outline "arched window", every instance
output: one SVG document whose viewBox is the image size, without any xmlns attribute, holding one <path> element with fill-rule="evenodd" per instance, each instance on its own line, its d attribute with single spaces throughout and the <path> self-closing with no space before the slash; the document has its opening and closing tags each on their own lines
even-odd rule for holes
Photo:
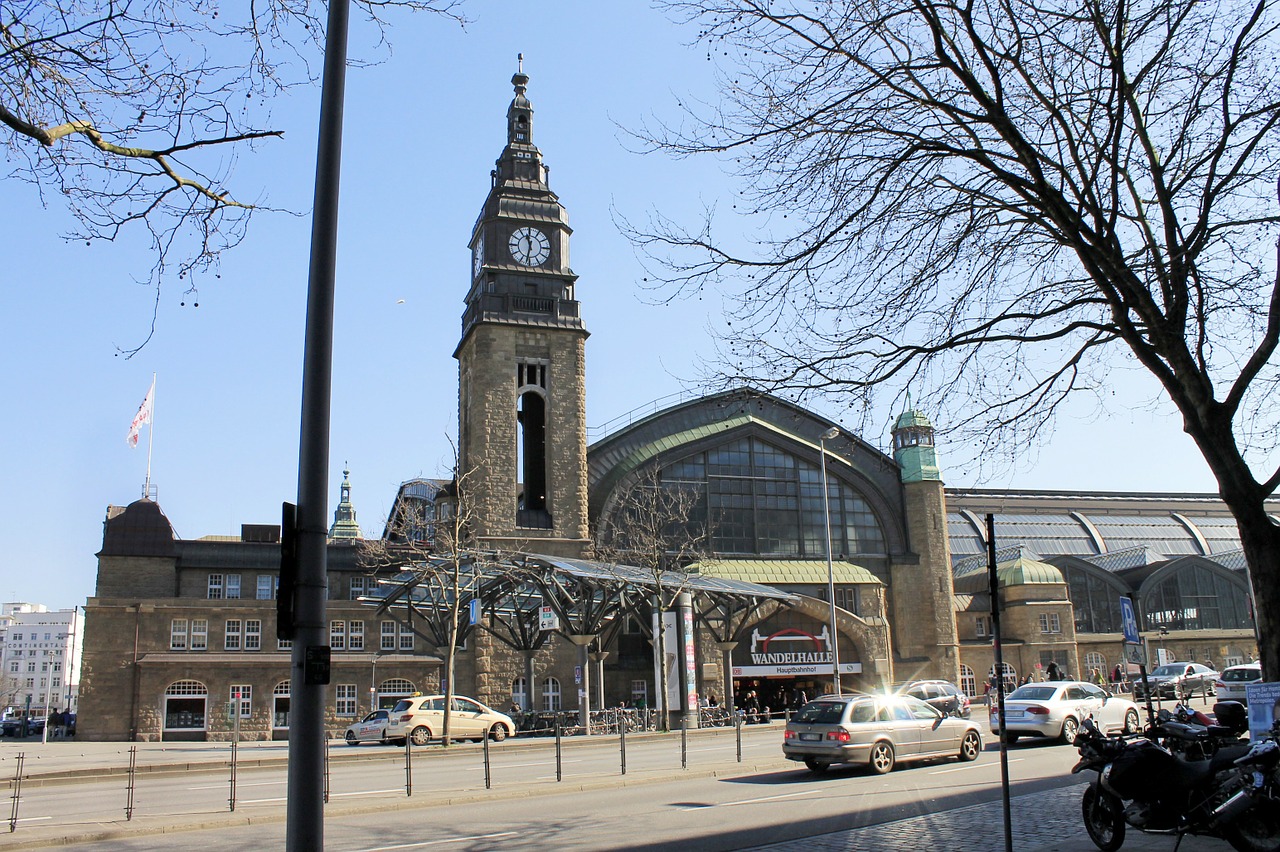
<svg viewBox="0 0 1280 852">
<path fill-rule="evenodd" d="M 397 698 L 411 696 L 416 690 L 415 685 L 411 682 L 405 679 L 399 678 L 390 678 L 382 682 L 379 687 L 378 692 L 379 700 L 383 697 L 395 697 Z"/>
<path fill-rule="evenodd" d="M 1017 675 L 1016 670 L 1007 662 L 1003 664 L 1003 682 L 1006 693 L 1011 691 L 1017 687 Z M 991 682 L 996 674 L 996 666 L 994 665 L 988 670 L 988 681 Z"/>
<path fill-rule="evenodd" d="M 543 681 L 542 688 L 542 709 L 545 711 L 559 711 L 561 708 L 561 690 L 559 680 L 553 677 L 548 677 Z"/>
<path fill-rule="evenodd" d="M 1101 674 L 1102 678 L 1105 680 L 1109 679 L 1109 669 L 1107 661 L 1104 655 L 1098 652 L 1087 652 L 1084 656 L 1084 671 L 1081 676 L 1091 681 L 1095 680 L 1095 671 Z"/>
<path fill-rule="evenodd" d="M 1159 571 L 1145 582 L 1141 596 L 1143 625 L 1145 630 L 1158 630 L 1162 627 L 1170 630 L 1247 629 L 1252 627 L 1244 581 L 1200 564 L 1183 564 L 1170 571 Z"/>
<path fill-rule="evenodd" d="M 530 709 L 529 704 L 527 702 L 528 697 L 527 682 L 523 676 L 515 679 L 512 683 L 511 691 L 513 703 L 523 709 Z"/>
<path fill-rule="evenodd" d="M 278 729 L 286 729 L 289 725 L 289 717 L 291 698 L 291 681 L 287 679 L 276 684 L 273 691 L 272 727 Z"/>
<path fill-rule="evenodd" d="M 174 682 L 166 690 L 164 696 L 164 730 L 176 732 L 205 730 L 206 725 L 206 708 L 208 689 L 202 682 L 191 680 Z"/>
<path fill-rule="evenodd" d="M 1123 630 L 1120 612 L 1119 598 L 1126 590 L 1116 584 L 1109 582 L 1097 573 L 1072 565 L 1058 565 L 1068 583 L 1068 594 L 1073 606 L 1076 633 L 1119 633 Z"/>
<path fill-rule="evenodd" d="M 975 674 L 972 668 L 962 663 L 959 668 L 960 674 L 960 682 L 959 686 L 964 693 L 971 698 L 975 698 L 978 694 Z"/>
<path fill-rule="evenodd" d="M 799 457 L 751 436 L 682 459 L 662 467 L 663 485 L 693 489 L 699 498 L 689 523 L 702 531 L 713 518 L 711 549 L 720 553 L 818 558 L 826 555 L 825 511 L 829 504 L 832 552 L 863 560 L 885 558 L 886 546 L 882 528 L 865 498 L 835 476 L 829 464 L 827 494 L 824 500 L 821 471 L 816 450 L 812 459 Z"/>
</svg>

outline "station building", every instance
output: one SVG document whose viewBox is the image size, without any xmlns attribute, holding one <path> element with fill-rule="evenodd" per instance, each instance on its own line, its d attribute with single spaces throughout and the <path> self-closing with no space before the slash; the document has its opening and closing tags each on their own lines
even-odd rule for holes
<svg viewBox="0 0 1280 852">
<path fill-rule="evenodd" d="M 994 671 L 985 515 L 994 515 L 1006 680 L 1014 683 L 1053 661 L 1070 673 L 1109 672 L 1124 660 L 1118 598 L 1133 595 L 1145 638 L 1175 657 L 1224 665 L 1256 655 L 1246 570 L 1231 517 L 1213 495 L 1095 494 L 947 489 L 926 413 L 909 408 L 896 420 L 890 448 L 880 449 L 819 415 L 774 396 L 745 389 L 704 396 L 638 417 L 587 446 L 585 370 L 587 332 L 569 253 L 571 229 L 535 142 L 527 76 L 518 72 L 507 116 L 506 139 L 469 242 L 473 260 L 455 356 L 459 367 L 459 470 L 464 471 L 469 523 L 481 548 L 526 558 L 580 584 L 593 571 L 594 535 L 626 512 L 627 495 L 648 481 L 697 495 L 690 519 L 710 539 L 698 557 L 670 567 L 697 579 L 689 588 L 747 603 L 713 626 L 711 606 L 691 605 L 692 634 L 683 701 L 714 694 L 723 702 L 751 690 L 777 708 L 829 689 L 836 658 L 845 689 L 874 690 L 925 677 L 951 680 L 977 696 Z M 274 638 L 280 527 L 246 524 L 240 536 L 179 540 L 156 502 L 145 499 L 108 510 L 95 594 L 86 608 L 80 735 L 92 739 L 208 739 L 283 736 L 289 727 L 289 646 Z M 514 702 L 530 710 L 575 710 L 583 705 L 655 704 L 653 625 L 640 595 L 576 633 L 570 624 L 521 644 L 502 638 L 495 608 L 459 644 L 454 689 L 502 709 Z M 328 550 L 330 645 L 334 656 L 326 725 L 335 733 L 373 707 L 439 688 L 444 647 L 410 609 L 374 605 L 406 565 L 369 563 L 345 473 Z M 402 485 L 382 538 L 394 553 L 410 507 L 427 537 L 436 514 L 459 500 L 457 483 L 415 479 Z"/>
</svg>

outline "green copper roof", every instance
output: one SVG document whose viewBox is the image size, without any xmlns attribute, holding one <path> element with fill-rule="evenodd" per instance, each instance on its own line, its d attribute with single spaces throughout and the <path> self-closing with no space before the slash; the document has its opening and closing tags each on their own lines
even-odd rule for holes
<svg viewBox="0 0 1280 852">
<path fill-rule="evenodd" d="M 1052 565 L 1030 558 L 1020 553 L 1015 559 L 997 563 L 997 578 L 1000 585 L 1005 586 L 1046 584 L 1064 584 L 1065 580 L 1060 570 Z M 956 571 L 955 580 L 956 592 L 975 593 L 988 590 L 989 583 L 986 566 L 975 561 L 971 564 L 966 563 L 966 568 Z"/>
<path fill-rule="evenodd" d="M 688 566 L 691 573 L 769 585 L 787 584 L 826 585 L 828 578 L 827 561 L 797 560 L 707 560 Z M 832 576 L 837 584 L 883 584 L 876 576 L 863 567 L 844 561 L 832 561 Z"/>
<path fill-rule="evenodd" d="M 362 537 L 360 529 L 356 519 L 356 513 L 350 498 L 349 470 L 343 470 L 344 477 L 340 490 L 340 501 L 334 513 L 334 522 L 329 531 L 329 537 L 335 539 L 358 539 Z"/>
<path fill-rule="evenodd" d="M 931 422 L 922 412 L 909 408 L 900 415 L 895 423 L 894 429 L 897 430 L 912 427 L 934 428 Z"/>
</svg>

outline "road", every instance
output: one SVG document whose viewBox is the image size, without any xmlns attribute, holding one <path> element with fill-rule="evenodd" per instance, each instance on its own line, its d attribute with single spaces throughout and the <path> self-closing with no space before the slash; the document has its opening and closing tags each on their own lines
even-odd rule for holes
<svg viewBox="0 0 1280 852">
<path fill-rule="evenodd" d="M 999 800 L 1000 755 L 991 742 L 975 763 L 941 762 L 902 768 L 884 777 L 839 767 L 820 777 L 780 758 L 780 726 L 744 730 L 741 764 L 731 729 L 690 736 L 686 769 L 681 768 L 680 737 L 627 739 L 627 776 L 621 776 L 618 740 L 611 738 L 566 740 L 558 783 L 552 740 L 496 744 L 490 749 L 492 788 L 487 790 L 480 747 L 414 749 L 411 797 L 407 795 L 404 750 L 381 746 L 333 747 L 325 827 L 327 849 L 339 852 L 424 849 L 471 850 L 503 846 L 534 850 L 637 849 L 739 849 Z M 134 820 L 123 822 L 128 790 L 121 776 L 23 788 L 17 830 L 1 841 L 31 841 L 56 826 L 87 841 L 96 831 L 118 834 L 108 840 L 77 843 L 78 849 L 172 850 L 174 836 L 142 833 L 190 826 L 181 843 L 210 851 L 284 846 L 285 767 L 238 770 L 234 813 L 229 813 L 230 770 L 224 765 L 210 771 L 141 775 L 133 791 Z M 1008 752 L 1015 795 L 1070 784 L 1074 750 L 1050 744 L 1028 743 Z"/>
</svg>

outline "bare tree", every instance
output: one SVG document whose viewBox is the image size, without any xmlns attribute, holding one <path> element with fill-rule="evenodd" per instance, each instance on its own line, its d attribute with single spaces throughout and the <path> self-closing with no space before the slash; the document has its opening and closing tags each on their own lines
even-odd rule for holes
<svg viewBox="0 0 1280 852">
<path fill-rule="evenodd" d="M 1251 577 L 1266 676 L 1280 679 L 1280 533 L 1263 506 L 1278 486 L 1275 347 L 1280 339 L 1280 285 L 1274 259 L 1279 106 L 1277 13 L 1269 0 L 1230 4 L 1177 0 L 980 0 L 960 3 L 943 0 L 671 0 L 663 5 L 699 29 L 697 38 L 722 65 L 722 103 L 687 107 L 685 119 L 641 133 L 654 148 L 680 155 L 719 155 L 743 180 L 735 211 L 762 225 L 753 245 L 726 237 L 712 216 L 692 231 L 658 217 L 632 235 L 656 259 L 666 298 L 710 286 L 734 286 L 721 374 L 731 382 L 756 381 L 781 393 L 831 393 L 856 406 L 877 393 L 901 394 L 908 385 L 980 452 L 1017 452 L 1051 431 L 1052 415 L 1063 400 L 1080 390 L 1102 398 L 1120 367 L 1149 371 L 1178 410 L 1237 522 Z"/>
<path fill-rule="evenodd" d="M 665 613 L 673 607 L 679 594 L 687 589 L 685 568 L 705 555 L 709 537 L 706 519 L 698 512 L 703 504 L 696 488 L 677 482 L 664 481 L 661 470 L 655 467 L 641 473 L 606 506 L 594 542 L 596 557 L 641 568 L 651 576 L 655 589 L 653 601 L 657 616 L 657 628 L 652 638 L 659 662 L 656 689 L 665 712 L 660 717 L 661 730 L 667 730 L 671 708 L 667 706 L 668 684 L 667 652 L 664 625 Z"/>
<path fill-rule="evenodd" d="M 326 4 L 317 0 L 278 0 L 236 5 L 224 16 L 216 0 L 49 0 L 5 4 L 0 14 L 0 132 L 9 151 L 10 178 L 33 183 L 46 204 L 59 197 L 79 224 L 68 240 L 114 240 L 127 231 L 142 229 L 150 239 L 153 262 L 151 277 L 158 296 L 162 277 L 173 271 L 193 291 L 192 273 L 216 267 L 221 252 L 240 243 L 263 190 L 234 194 L 230 185 L 238 154 L 281 133 L 269 128 L 271 99 L 289 87 L 313 81 L 324 40 Z M 388 8 L 438 13 L 457 20 L 458 0 L 353 0 L 382 34 Z"/>
</svg>

